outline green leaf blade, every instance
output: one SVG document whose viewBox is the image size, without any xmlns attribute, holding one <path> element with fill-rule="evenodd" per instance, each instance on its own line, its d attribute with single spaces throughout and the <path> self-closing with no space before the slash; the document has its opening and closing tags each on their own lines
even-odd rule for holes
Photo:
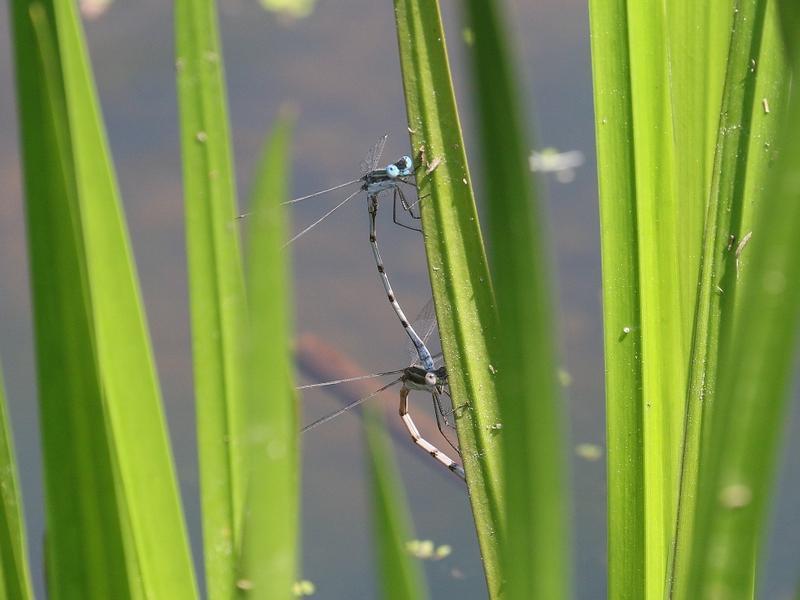
<svg viewBox="0 0 800 600">
<path fill-rule="evenodd" d="M 428 597 L 421 568 L 406 551 L 406 544 L 411 538 L 411 521 L 405 496 L 390 449 L 384 425 L 378 413 L 373 410 L 364 410 L 364 419 L 369 473 L 370 477 L 373 537 L 376 546 L 381 596 L 385 600 L 424 600 Z"/>
<path fill-rule="evenodd" d="M 46 547 L 49 589 L 54 598 L 78 598 L 92 591 L 121 598 L 130 598 L 120 525 L 115 514 L 116 494 L 111 473 L 106 432 L 100 407 L 99 386 L 86 303 L 85 265 L 81 262 L 82 238 L 75 222 L 79 220 L 65 104 L 51 9 L 21 1 L 12 3 L 16 57 L 17 91 L 19 100 L 26 199 L 28 203 L 27 222 L 36 342 L 36 359 L 40 412 L 49 416 L 41 421 L 48 532 Z M 105 493 L 88 494 L 81 493 L 82 488 Z M 38 170 L 42 164 L 49 167 L 47 171 Z M 34 47 L 35 53 L 21 50 Z"/>
<path fill-rule="evenodd" d="M 248 269 L 248 296 L 250 311 L 247 354 L 248 366 L 247 378 L 248 418 L 245 434 L 248 468 L 247 502 L 244 515 L 239 585 L 247 598 L 269 600 L 290 599 L 297 572 L 299 521 L 299 440 L 296 396 L 292 377 L 293 365 L 290 343 L 292 327 L 288 258 L 283 246 L 288 228 L 285 208 L 281 204 L 287 197 L 289 174 L 289 140 L 292 126 L 291 119 L 285 117 L 279 121 L 271 138 L 265 145 L 258 167 L 250 203 Z"/>
<path fill-rule="evenodd" d="M 749 266 L 750 274 L 740 291 L 740 308 L 730 342 L 725 344 L 712 425 L 700 469 L 696 532 L 694 540 L 688 597 L 707 597 L 711 594 L 723 594 L 731 598 L 752 598 L 753 549 L 761 547 L 780 437 L 776 435 L 785 419 L 787 390 L 800 322 L 800 268 L 797 229 L 800 225 L 800 187 L 796 174 L 800 151 L 800 98 L 793 88 L 787 118 L 782 129 L 781 156 L 762 200 L 757 204 Z M 795 3 L 783 2 L 784 20 L 793 41 L 800 30 L 800 14 Z M 793 76 L 797 78 L 800 55 L 794 54 Z"/>
<path fill-rule="evenodd" d="M 632 99 L 628 45 L 626 1 L 591 0 L 590 11 L 600 213 L 606 391 L 608 506 L 608 597 L 634 600 L 645 597 L 645 530 L 643 397 L 642 392 L 640 289 L 639 283 L 635 161 L 633 152 Z"/>
<path fill-rule="evenodd" d="M 37 357 L 44 445 L 48 530 L 48 576 L 52 597 L 86 597 L 95 594 L 118 598 L 165 595 L 176 598 L 195 598 L 194 577 L 154 366 L 132 258 L 76 8 L 70 3 L 19 2 L 14 4 L 16 45 L 24 49 L 17 54 L 28 211 L 28 225 L 37 339 Z M 162 484 L 152 490 L 153 479 Z"/>
<path fill-rule="evenodd" d="M 0 597 L 28 600 L 33 598 L 27 554 L 28 550 L 24 524 L 23 509 L 19 488 L 17 466 L 14 454 L 14 445 L 8 416 L 2 371 L 0 371 L 0 571 Z"/>
<path fill-rule="evenodd" d="M 491 597 L 499 596 L 502 583 L 497 538 L 502 533 L 503 477 L 500 442 L 494 434 L 500 421 L 490 347 L 497 323 L 492 286 L 477 217 L 454 95 L 438 3 L 418 0 L 394 0 L 400 58 L 412 144 L 417 157 L 424 151 L 424 159 L 417 176 L 420 195 L 431 194 L 421 205 L 427 258 L 451 389 L 457 413 L 456 422 L 484 566 Z"/>
<path fill-rule="evenodd" d="M 508 34 L 502 24 L 498 6 L 490 0 L 469 0 L 466 4 L 469 25 L 474 33 L 473 69 L 483 152 L 487 187 L 489 226 L 492 249 L 491 264 L 501 321 L 495 347 L 499 365 L 498 386 L 502 423 L 500 434 L 505 450 L 506 522 L 504 545 L 504 566 L 508 598 L 569 598 L 570 590 L 569 506 L 562 403 L 556 377 L 557 365 L 554 320 L 545 247 L 547 238 L 527 159 L 528 154 L 519 97 L 507 44 Z"/>
<path fill-rule="evenodd" d="M 231 597 L 235 592 L 235 566 L 244 493 L 244 454 L 241 445 L 246 412 L 243 388 L 243 332 L 246 304 L 235 209 L 235 191 L 221 55 L 214 2 L 210 0 L 175 0 L 177 88 L 179 100 L 191 307 L 194 372 L 197 410 L 203 528 L 208 594 L 212 600 Z"/>
<path fill-rule="evenodd" d="M 662 1 L 627 2 L 635 170 L 636 174 L 636 207 L 642 355 L 642 400 L 645 507 L 645 558 L 646 598 L 661 597 L 677 502 L 675 490 L 679 465 L 679 440 L 683 419 L 688 341 L 684 336 L 691 318 L 690 307 L 683 306 L 680 274 L 686 272 L 688 255 L 675 251 L 679 247 L 681 226 L 677 198 L 677 176 L 668 54 L 668 24 Z"/>
<path fill-rule="evenodd" d="M 124 496 L 145 593 L 149 595 L 167 594 L 175 598 L 189 598 L 195 595 L 193 569 L 172 460 L 167 429 L 161 406 L 161 398 L 130 245 L 119 201 L 119 193 L 90 72 L 75 7 L 66 3 L 56 3 L 56 18 L 63 51 L 62 56 L 73 141 L 89 280 L 93 305 L 97 355 L 102 367 L 102 379 Z M 151 481 L 159 481 L 161 485 L 153 487 Z"/>
<path fill-rule="evenodd" d="M 689 575 L 692 569 L 694 548 L 704 534 L 697 513 L 698 491 L 701 485 L 700 475 L 701 455 L 707 454 L 708 432 L 716 427 L 714 413 L 717 403 L 717 382 L 721 369 L 720 357 L 735 317 L 736 279 L 735 239 L 741 223 L 747 169 L 755 162 L 747 159 L 756 80 L 752 67 L 753 56 L 758 56 L 765 24 L 766 3 L 758 0 L 742 0 L 736 3 L 728 57 L 703 243 L 692 349 L 690 356 L 682 466 L 680 477 L 680 508 L 678 513 L 668 592 L 678 598 L 695 597 L 696 590 Z"/>
</svg>

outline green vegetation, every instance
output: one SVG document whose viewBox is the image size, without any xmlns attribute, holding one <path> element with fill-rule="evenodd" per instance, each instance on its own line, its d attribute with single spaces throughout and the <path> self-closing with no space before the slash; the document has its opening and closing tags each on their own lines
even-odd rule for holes
<svg viewBox="0 0 800 600">
<path fill-rule="evenodd" d="M 389 446 L 384 425 L 378 413 L 372 410 L 366 410 L 364 420 L 368 457 L 368 467 L 371 483 L 372 519 L 380 580 L 381 597 L 387 600 L 424 600 L 428 598 L 419 564 L 413 561 L 405 546 L 413 538 L 410 515 L 405 502 L 404 493 Z"/>
<path fill-rule="evenodd" d="M 791 0 L 669 0 L 589 0 L 597 137 L 605 343 L 608 468 L 608 595 L 612 598 L 752 598 L 766 525 L 800 312 L 800 94 L 790 81 L 800 75 L 800 11 Z M 79 19 L 73 2 L 11 0 L 34 313 L 46 497 L 48 593 L 52 598 L 198 598 L 198 593 L 137 276 Z M 548 273 L 549 244 L 541 205 L 527 163 L 528 140 L 518 75 L 499 2 L 465 1 L 489 240 L 492 251 L 487 259 L 467 162 L 438 3 L 427 0 L 394 0 L 399 52 L 419 189 L 428 265 L 455 409 L 455 420 L 490 598 L 569 598 L 571 590 L 568 469 L 562 407 L 556 376 L 558 337 L 553 325 L 554 292 Z M 175 0 L 176 63 L 183 163 L 206 584 L 208 598 L 292 598 L 298 572 L 299 470 L 298 425 L 291 356 L 292 318 L 284 202 L 287 197 L 292 117 L 281 115 L 265 147 L 253 182 L 246 258 L 240 249 L 233 164 L 215 3 L 211 0 Z M 372 416 L 367 421 L 375 539 L 384 598 L 426 598 L 421 570 L 404 548 L 412 529 L 380 425 Z M 11 436 L 0 392 L 0 565 L 0 597 L 32 598 Z"/>
<path fill-rule="evenodd" d="M 797 252 L 789 239 L 778 236 L 782 226 L 797 227 L 792 201 L 777 202 L 774 190 L 781 171 L 798 163 L 784 140 L 793 139 L 785 108 L 789 73 L 781 46 L 775 3 L 763 1 L 658 4 L 598 0 L 590 2 L 600 191 L 607 377 L 606 382 L 609 491 L 609 596 L 616 598 L 752 598 L 759 546 L 764 529 L 760 510 L 771 495 L 770 480 L 777 444 L 777 420 L 781 417 L 789 365 L 780 353 L 790 354 L 795 328 L 789 326 L 769 342 L 782 345 L 783 349 L 760 347 L 755 360 L 751 326 L 763 332 L 795 321 L 796 306 L 766 298 L 761 253 L 775 253 L 776 273 L 789 269 Z M 749 513 L 748 525 L 715 549 L 714 525 L 733 515 L 737 521 Z M 723 467 L 739 455 L 757 461 L 758 480 Z M 763 437 L 732 433 L 733 421 L 758 429 Z M 760 403 L 761 416 L 747 411 L 740 395 Z M 736 581 L 722 580 L 717 572 L 732 568 L 735 553 Z M 752 371 L 765 361 L 771 373 Z M 780 300 L 794 292 L 781 289 Z M 775 164 L 775 148 L 783 148 Z"/>
<path fill-rule="evenodd" d="M 426 250 L 439 327 L 457 419 L 458 437 L 467 477 L 478 536 L 490 593 L 499 595 L 502 584 L 498 541 L 503 525 L 503 472 L 499 440 L 493 427 L 501 422 L 494 377 L 496 369 L 490 354 L 497 327 L 495 301 L 475 205 L 452 84 L 438 4 L 421 0 L 395 0 L 395 12 L 411 143 L 424 174 L 417 176 L 420 194 L 430 194 L 430 202 L 421 203 Z"/>
<path fill-rule="evenodd" d="M 206 0 L 179 0 L 175 4 L 177 86 L 180 111 L 187 246 L 192 322 L 192 336 L 206 577 L 206 584 L 210 598 L 228 598 L 234 593 L 236 576 L 236 550 L 241 546 L 240 527 L 246 485 L 243 440 L 247 413 L 244 394 L 244 333 L 246 309 L 245 289 L 237 229 L 231 225 L 235 220 L 236 197 L 220 44 L 218 39 L 215 4 Z"/>
</svg>

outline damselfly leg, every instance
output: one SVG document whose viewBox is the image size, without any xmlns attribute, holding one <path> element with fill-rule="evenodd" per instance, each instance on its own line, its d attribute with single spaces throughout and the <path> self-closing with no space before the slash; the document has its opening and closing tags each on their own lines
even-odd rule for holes
<svg viewBox="0 0 800 600">
<path fill-rule="evenodd" d="M 401 382 L 399 414 L 413 442 L 450 471 L 464 479 L 465 475 L 463 467 L 429 441 L 422 436 L 411 415 L 409 404 L 409 395 L 412 390 L 425 391 L 433 395 L 435 407 L 438 401 L 437 397 L 446 384 L 447 378 L 446 371 L 443 367 L 430 371 L 417 366 L 411 366 L 402 370 L 401 376 L 371 393 L 348 404 L 336 411 L 319 419 L 304 427 L 301 432 L 305 433 L 321 425 L 330 421 L 353 408 L 376 396 L 381 392 Z M 303 386 L 297 389 L 307 389 L 313 387 L 320 387 L 373 377 L 397 374 L 396 370 L 384 373 Z M 444 433 L 437 415 L 437 423 L 440 432 L 458 454 L 458 450 L 450 441 Z"/>
<path fill-rule="evenodd" d="M 413 212 L 413 207 L 416 206 L 416 201 L 412 206 L 408 203 L 400 187 L 397 187 L 393 193 L 393 222 L 398 226 L 417 232 L 422 232 L 422 228 L 408 225 L 398 220 L 398 213 L 397 209 L 398 201 L 399 200 L 403 210 L 416 220 L 420 220 L 421 216 Z"/>
</svg>

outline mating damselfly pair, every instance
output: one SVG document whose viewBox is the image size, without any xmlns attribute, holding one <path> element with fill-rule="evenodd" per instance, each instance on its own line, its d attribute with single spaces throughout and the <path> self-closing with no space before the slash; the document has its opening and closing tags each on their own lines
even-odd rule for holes
<svg viewBox="0 0 800 600">
<path fill-rule="evenodd" d="M 366 196 L 370 225 L 369 239 L 378 272 L 387 297 L 413 347 L 414 361 L 403 369 L 307 385 L 297 389 L 320 388 L 368 378 L 395 375 L 394 380 L 369 394 L 352 402 L 341 409 L 317 420 L 302 429 L 304 433 L 333 419 L 395 385 L 400 384 L 400 416 L 414 443 L 454 473 L 464 478 L 464 470 L 459 464 L 423 437 L 411 416 L 409 408 L 409 395 L 411 391 L 423 391 L 429 394 L 433 401 L 438 429 L 450 446 L 458 453 L 457 446 L 452 443 L 445 430 L 451 426 L 447 416 L 454 412 L 443 407 L 442 397 L 450 398 L 446 366 L 439 365 L 441 355 L 434 357 L 428 348 L 428 342 L 436 326 L 432 299 L 422 310 L 413 324 L 409 322 L 391 286 L 378 245 L 377 228 L 376 223 L 380 197 L 383 192 L 392 192 L 394 224 L 418 232 L 422 229 L 405 223 L 399 219 L 398 206 L 415 221 L 420 222 L 419 209 L 415 210 L 420 198 L 410 203 L 404 190 L 416 190 L 415 174 L 420 165 L 415 169 L 411 158 L 406 155 L 380 169 L 379 164 L 389 134 L 380 138 L 361 163 L 361 177 L 317 192 L 287 201 L 283 205 L 291 205 L 353 186 L 359 186 L 332 208 L 292 237 L 285 245 L 291 244 L 307 234 L 335 212 L 362 193 Z"/>
</svg>

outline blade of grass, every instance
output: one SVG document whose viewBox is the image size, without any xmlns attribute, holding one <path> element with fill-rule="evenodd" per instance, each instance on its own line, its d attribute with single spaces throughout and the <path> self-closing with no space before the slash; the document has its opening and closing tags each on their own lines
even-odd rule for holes
<svg viewBox="0 0 800 600">
<path fill-rule="evenodd" d="M 418 154 L 424 150 L 424 160 L 417 175 L 420 196 L 431 195 L 421 202 L 427 258 L 451 389 L 457 413 L 457 429 L 490 596 L 499 597 L 502 582 L 497 541 L 503 526 L 502 459 L 496 424 L 500 423 L 490 349 L 497 322 L 492 288 L 473 196 L 452 84 L 438 3 L 424 0 L 394 0 L 400 58 L 412 146 Z"/>
<path fill-rule="evenodd" d="M 796 348 L 800 303 L 800 242 L 797 233 L 800 223 L 800 185 L 796 173 L 800 155 L 800 96 L 793 87 L 787 121 L 783 128 L 780 158 L 765 197 L 770 201 L 758 203 L 749 267 L 751 275 L 740 292 L 741 312 L 730 343 L 725 345 L 713 423 L 701 466 L 700 486 L 688 597 L 700 598 L 715 594 L 731 598 L 751 598 L 753 548 L 758 548 L 765 532 L 765 517 L 769 502 L 782 424 L 785 420 L 787 389 Z M 800 31 L 800 12 L 794 2 L 783 2 L 785 18 L 793 44 Z M 793 75 L 800 75 L 800 54 L 793 54 Z"/>
<path fill-rule="evenodd" d="M 641 354 L 641 330 L 637 224 L 636 175 L 634 163 L 628 25 L 625 0 L 590 0 L 590 12 L 600 213 L 605 367 L 608 501 L 608 597 L 635 600 L 645 597 L 645 531 L 643 397 Z"/>
<path fill-rule="evenodd" d="M 743 200 L 738 220 L 732 224 L 734 239 L 735 285 L 733 290 L 745 285 L 745 281 L 751 272 L 747 267 L 749 255 L 746 238 L 752 231 L 757 204 L 756 199 L 763 199 L 770 173 L 775 165 L 778 154 L 777 150 L 782 127 L 785 122 L 790 80 L 787 58 L 781 36 L 777 5 L 774 0 L 767 1 L 763 38 L 758 55 L 755 59 L 755 88 L 752 101 Z M 738 319 L 740 304 L 737 300 L 734 310 Z"/>
<path fill-rule="evenodd" d="M 627 3 L 635 168 L 642 352 L 645 514 L 645 593 L 647 598 L 661 597 L 677 501 L 675 491 L 679 458 L 679 444 L 685 393 L 688 340 L 684 338 L 684 323 L 691 317 L 682 303 L 680 274 L 688 269 L 681 264 L 690 259 L 680 248 L 680 216 L 677 199 L 677 179 L 668 56 L 668 20 L 661 0 Z"/>
<path fill-rule="evenodd" d="M 106 410 L 113 436 L 114 450 L 130 528 L 143 589 L 148 596 L 192 597 L 196 595 L 193 571 L 157 377 L 138 284 L 138 279 L 122 211 L 116 179 L 107 144 L 75 4 L 56 2 L 54 6 L 59 38 L 81 209 L 98 358 L 106 400 Z"/>
<path fill-rule="evenodd" d="M 676 154 L 677 196 L 677 210 L 681 217 L 681 226 L 679 230 L 679 246 L 684 259 L 679 262 L 682 316 L 682 337 L 688 343 L 691 339 L 704 223 L 721 97 L 732 15 L 730 8 L 732 0 L 709 0 L 703 3 L 690 0 L 678 0 L 665 4 L 668 20 L 669 48 L 669 73 L 676 148 L 680 149 Z M 708 127 L 710 108 L 712 127 Z M 704 61 L 697 57 L 708 57 Z"/>
<path fill-rule="evenodd" d="M 18 471 L 14 453 L 13 437 L 8 417 L 2 372 L 0 369 L 0 571 L 2 579 L 0 583 L 0 597 L 26 600 L 33 598 L 27 554 L 27 543 L 24 526 L 23 509 L 18 483 Z"/>
<path fill-rule="evenodd" d="M 508 598 L 570 598 L 569 513 L 562 404 L 556 377 L 556 340 L 553 325 L 546 231 L 528 165 L 524 126 L 511 58 L 506 46 L 508 37 L 496 4 L 490 0 L 467 0 L 467 20 L 475 36 L 472 50 L 474 87 L 478 101 L 478 117 L 487 190 L 492 273 L 495 284 L 500 321 L 496 352 L 499 365 L 498 385 L 505 456 L 506 513 L 508 520 L 505 532 L 503 557 Z"/>
<path fill-rule="evenodd" d="M 374 410 L 366 409 L 364 413 L 364 423 L 371 488 L 371 497 L 373 536 L 377 557 L 381 596 L 385 600 L 422 600 L 428 597 L 421 568 L 406 550 L 406 544 L 411 538 L 411 520 L 404 492 L 390 448 L 382 418 Z"/>
<path fill-rule="evenodd" d="M 278 122 L 261 155 L 249 205 L 253 211 L 248 223 L 248 302 L 250 313 L 248 332 L 247 374 L 248 419 L 245 434 L 248 468 L 247 495 L 242 533 L 242 551 L 238 585 L 248 598 L 269 600 L 290 599 L 297 572 L 299 512 L 299 428 L 292 375 L 293 365 L 290 342 L 292 327 L 288 258 L 282 247 L 287 236 L 286 212 L 280 203 L 287 198 L 287 182 L 289 178 L 289 145 L 293 119 L 285 117 Z"/>
<path fill-rule="evenodd" d="M 242 438 L 246 409 L 243 394 L 243 323 L 246 314 L 244 284 L 235 217 L 235 187 L 230 146 L 221 54 L 214 0 L 175 0 L 177 85 L 179 98 L 192 324 L 194 372 L 197 410 L 202 512 L 207 591 L 212 600 L 229 597 L 235 593 L 235 549 L 240 547 L 239 530 L 244 491 Z"/>
<path fill-rule="evenodd" d="M 696 494 L 699 487 L 698 473 L 702 448 L 715 407 L 720 352 L 725 323 L 732 323 L 735 280 L 735 257 L 729 242 L 731 232 L 736 230 L 741 215 L 747 159 L 747 145 L 755 86 L 755 79 L 751 66 L 752 57 L 758 56 L 764 22 L 765 4 L 762 0 L 737 0 L 730 45 L 711 188 L 707 208 L 692 351 L 690 359 L 680 480 L 680 504 L 677 516 L 675 538 L 667 583 L 668 597 L 697 597 L 691 594 L 686 596 L 696 520 Z"/>
<path fill-rule="evenodd" d="M 705 29 L 708 42 L 705 47 L 707 59 L 705 68 L 706 76 L 702 86 L 706 103 L 706 112 L 703 125 L 705 130 L 704 137 L 707 144 L 708 154 L 705 158 L 705 181 L 704 196 L 702 200 L 703 221 L 705 221 L 706 203 L 711 184 L 714 158 L 728 55 L 731 31 L 734 13 L 733 6 L 735 0 L 709 0 L 699 5 L 705 5 L 705 15 L 702 24 Z M 693 55 L 687 55 L 682 59 L 690 61 Z"/>
<path fill-rule="evenodd" d="M 95 593 L 108 597 L 129 598 L 129 575 L 125 561 L 121 528 L 116 512 L 117 498 L 110 464 L 109 447 L 101 406 L 99 377 L 95 360 L 87 302 L 86 265 L 82 258 L 83 242 L 81 234 L 65 104 L 51 7 L 19 0 L 13 3 L 17 88 L 26 199 L 26 209 L 36 344 L 36 357 L 46 496 L 45 503 L 47 530 L 46 557 L 48 589 L 53 598 L 77 598 Z"/>
<path fill-rule="evenodd" d="M 52 597 L 195 597 L 194 578 L 150 345 L 118 193 L 76 9 L 72 3 L 19 2 L 15 4 L 15 28 L 25 168 L 43 434 L 48 498 L 48 576 Z"/>
</svg>

